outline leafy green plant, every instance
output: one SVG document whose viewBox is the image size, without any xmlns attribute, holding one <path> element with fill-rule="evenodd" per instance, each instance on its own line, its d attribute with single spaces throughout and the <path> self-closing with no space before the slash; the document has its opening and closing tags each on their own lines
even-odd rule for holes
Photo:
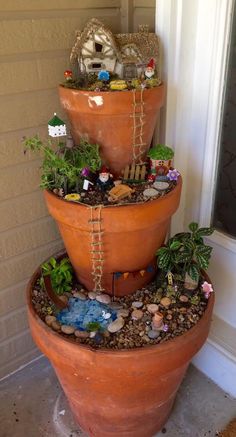
<svg viewBox="0 0 236 437">
<path fill-rule="evenodd" d="M 159 144 L 152 148 L 151 148 L 148 154 L 148 157 L 155 160 L 168 160 L 172 159 L 174 155 L 174 151 L 169 147 L 165 145 L 164 145 Z"/>
<path fill-rule="evenodd" d="M 205 245 L 203 237 L 211 235 L 213 233 L 214 229 L 210 227 L 200 228 L 197 223 L 193 222 L 189 224 L 190 232 L 180 233 L 176 234 L 174 237 L 170 238 L 165 247 L 161 247 L 157 252 L 157 258 L 158 266 L 163 270 L 167 272 L 169 271 L 179 274 L 183 279 L 186 273 L 190 276 L 192 280 L 198 282 L 199 280 L 201 269 L 205 270 L 208 268 L 212 250 L 212 246 Z"/>
<path fill-rule="evenodd" d="M 41 269 L 42 275 L 40 283 L 43 287 L 44 283 L 43 277 L 49 275 L 51 280 L 52 288 L 56 294 L 61 295 L 65 292 L 69 292 L 72 288 L 72 284 L 73 278 L 72 274 L 73 270 L 69 258 L 64 258 L 60 261 L 57 261 L 53 256 L 49 261 L 42 264 Z"/>
<path fill-rule="evenodd" d="M 102 328 L 99 322 L 89 322 L 86 327 L 87 331 L 91 332 L 95 331 L 99 331 L 103 329 Z"/>
<path fill-rule="evenodd" d="M 71 191 L 76 190 L 82 185 L 83 181 L 81 174 L 81 172 L 84 167 L 88 167 L 92 172 L 96 172 L 101 166 L 101 160 L 99 154 L 99 147 L 97 144 L 93 145 L 82 139 L 80 144 L 71 148 L 67 148 L 64 143 L 59 142 L 56 151 L 50 139 L 44 143 L 37 135 L 31 138 L 25 138 L 23 144 L 24 142 L 25 151 L 29 150 L 43 154 L 42 172 L 40 188 L 47 189 L 64 188 L 67 192 L 67 188 Z"/>
</svg>

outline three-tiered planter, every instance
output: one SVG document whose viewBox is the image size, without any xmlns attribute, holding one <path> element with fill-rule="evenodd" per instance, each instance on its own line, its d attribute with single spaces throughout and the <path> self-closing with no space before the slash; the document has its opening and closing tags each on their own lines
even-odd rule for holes
<svg viewBox="0 0 236 437">
<path fill-rule="evenodd" d="M 177 338 L 158 345 L 128 350 L 95 350 L 88 346 L 81 345 L 63 337 L 49 328 L 37 315 L 32 305 L 31 293 L 34 285 L 40 274 L 39 268 L 33 276 L 28 287 L 28 309 L 31 332 L 36 343 L 45 355 L 50 359 L 70 404 L 72 410 L 81 427 L 92 437 L 151 437 L 160 430 L 170 413 L 176 394 L 190 361 L 206 340 L 209 330 L 214 298 L 210 297 L 207 308 L 199 322 L 187 332 Z M 146 268 L 150 264 L 155 266 L 155 252 L 163 244 L 172 216 L 178 207 L 180 198 L 182 181 L 180 177 L 176 187 L 166 195 L 152 201 L 135 204 L 103 206 L 101 205 L 91 206 L 66 202 L 50 192 L 45 192 L 45 198 L 50 213 L 56 220 L 69 257 L 79 280 L 88 290 L 104 290 L 108 293 L 120 296 L 131 293 L 150 282 L 155 273 L 155 268 L 145 276 L 131 276 L 125 281 L 117 281 L 115 291 L 112 287 L 113 272 L 130 272 Z M 107 92 L 101 93 L 68 89 L 60 87 L 61 102 L 71 122 L 73 136 L 76 142 L 82 136 L 101 145 L 102 161 L 118 176 L 124 167 L 145 157 L 149 149 L 159 110 L 164 101 L 164 85 L 159 87 L 138 91 Z M 94 244 L 98 243 L 98 256 L 94 259 Z"/>
</svg>

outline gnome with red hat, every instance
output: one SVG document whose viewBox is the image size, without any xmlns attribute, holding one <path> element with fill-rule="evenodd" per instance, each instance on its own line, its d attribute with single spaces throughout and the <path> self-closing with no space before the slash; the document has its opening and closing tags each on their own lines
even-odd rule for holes
<svg viewBox="0 0 236 437">
<path fill-rule="evenodd" d="M 146 79 L 150 79 L 154 76 L 155 72 L 155 63 L 153 58 L 151 58 L 151 59 L 147 65 L 147 67 L 146 67 L 144 72 L 145 76 Z"/>
<path fill-rule="evenodd" d="M 97 180 L 97 185 L 100 190 L 104 192 L 109 190 L 114 187 L 114 183 L 112 177 L 112 176 L 107 168 L 103 165 L 100 170 L 99 172 L 99 176 Z"/>
</svg>

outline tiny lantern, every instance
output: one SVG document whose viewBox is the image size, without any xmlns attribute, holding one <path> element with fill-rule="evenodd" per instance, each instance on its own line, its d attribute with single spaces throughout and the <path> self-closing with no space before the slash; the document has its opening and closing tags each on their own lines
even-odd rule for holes
<svg viewBox="0 0 236 437">
<path fill-rule="evenodd" d="M 49 136 L 54 137 L 66 136 L 66 125 L 54 112 L 54 116 L 48 123 L 48 130 Z"/>
</svg>

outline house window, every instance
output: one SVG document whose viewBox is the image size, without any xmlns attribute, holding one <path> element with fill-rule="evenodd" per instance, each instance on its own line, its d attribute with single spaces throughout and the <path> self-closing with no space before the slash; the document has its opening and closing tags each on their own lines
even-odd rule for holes
<svg viewBox="0 0 236 437">
<path fill-rule="evenodd" d="M 96 53 L 101 53 L 103 48 L 103 45 L 97 42 L 95 42 L 95 49 Z"/>
<path fill-rule="evenodd" d="M 102 68 L 102 64 L 100 63 L 92 63 L 92 68 L 94 69 L 98 69 Z"/>
</svg>

